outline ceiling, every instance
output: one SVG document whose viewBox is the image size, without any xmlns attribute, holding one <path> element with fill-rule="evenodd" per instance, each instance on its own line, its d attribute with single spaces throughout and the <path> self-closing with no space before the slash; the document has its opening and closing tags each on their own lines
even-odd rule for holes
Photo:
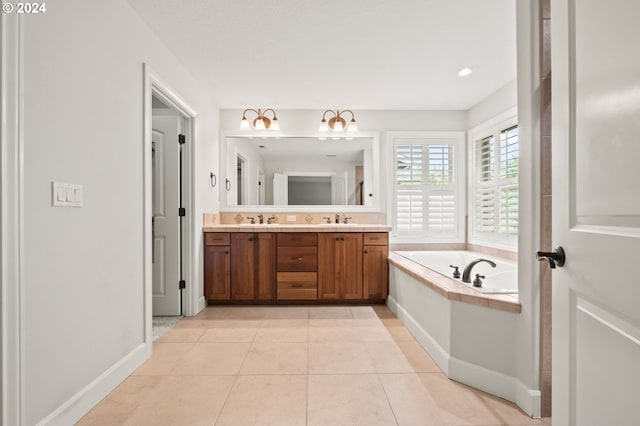
<svg viewBox="0 0 640 426">
<path fill-rule="evenodd" d="M 465 110 L 516 78 L 516 43 L 515 0 L 174 0 L 127 0 L 148 25 L 208 92 L 213 102 L 220 108 L 314 108 Z M 474 73 L 461 79 L 457 74 L 462 67 L 471 67 Z"/>
</svg>

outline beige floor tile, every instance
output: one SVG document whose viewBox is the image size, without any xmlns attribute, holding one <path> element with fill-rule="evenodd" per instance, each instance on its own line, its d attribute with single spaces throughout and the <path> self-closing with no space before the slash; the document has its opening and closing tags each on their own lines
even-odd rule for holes
<svg viewBox="0 0 640 426">
<path fill-rule="evenodd" d="M 439 416 L 443 424 L 500 425 L 519 425 L 536 424 L 542 421 L 532 419 L 521 411 L 513 404 L 507 401 L 485 393 L 449 379 L 443 373 L 419 373 L 418 377 L 429 393 L 431 397 L 440 410 Z"/>
<path fill-rule="evenodd" d="M 197 342 L 204 333 L 206 329 L 198 328 L 176 328 L 174 327 L 169 330 L 156 341 L 159 343 L 188 343 Z"/>
<path fill-rule="evenodd" d="M 378 304 L 376 305 L 372 305 L 371 308 L 375 311 L 377 315 L 380 319 L 387 318 L 396 318 L 395 314 L 385 305 L 383 304 Z"/>
<path fill-rule="evenodd" d="M 308 337 L 310 342 L 349 342 L 359 340 L 357 335 L 353 329 L 342 327 L 310 327 L 308 331 Z"/>
<path fill-rule="evenodd" d="M 375 369 L 373 361 L 364 343 L 362 342 L 309 342 L 309 374 L 363 373 L 374 373 Z"/>
<path fill-rule="evenodd" d="M 442 371 L 438 365 L 433 360 L 417 341 L 412 340 L 410 341 L 397 341 L 396 343 L 398 347 L 402 352 L 409 363 L 412 367 L 414 372 L 423 372 L 428 373 L 432 372 L 437 373 L 441 373 Z"/>
<path fill-rule="evenodd" d="M 205 330 L 199 341 L 201 343 L 224 342 L 252 342 L 259 328 L 224 327 L 216 327 Z"/>
<path fill-rule="evenodd" d="M 200 343 L 194 344 L 193 348 L 183 355 L 180 361 L 176 363 L 170 371 L 170 374 L 179 375 L 232 375 L 237 374 L 249 350 L 250 344 L 244 342 L 240 343 L 219 342 L 215 343 Z"/>
<path fill-rule="evenodd" d="M 103 426 L 124 425 L 128 419 L 138 407 L 145 403 L 149 395 L 162 379 L 160 376 L 130 376 L 123 382 L 79 421 L 76 425 L 83 426 Z"/>
<path fill-rule="evenodd" d="M 403 426 L 416 425 L 440 425 L 444 422 L 439 409 L 436 403 L 431 396 L 428 389 L 417 374 L 411 373 L 409 374 L 381 374 L 380 379 L 382 383 L 388 399 L 399 425 Z"/>
<path fill-rule="evenodd" d="M 151 357 L 132 374 L 136 375 L 167 375 L 174 367 L 195 345 L 195 343 L 155 343 L 153 346 L 153 352 Z"/>
<path fill-rule="evenodd" d="M 309 319 L 263 319 L 260 324 L 260 328 L 283 328 L 287 327 L 296 328 L 307 328 L 309 325 Z"/>
<path fill-rule="evenodd" d="M 357 327 L 353 330 L 358 340 L 364 341 L 383 342 L 393 342 L 392 338 L 385 328 L 380 325 L 376 326 L 371 326 Z"/>
<path fill-rule="evenodd" d="M 234 376 L 162 376 L 160 382 L 152 389 L 144 403 L 138 406 L 127 420 L 125 424 L 138 426 L 147 425 L 159 426 L 166 425 L 179 425 L 200 426 L 211 425 L 218 416 L 235 380 Z"/>
<path fill-rule="evenodd" d="M 349 319 L 353 318 L 352 313 L 350 307 L 346 306 L 319 306 L 315 307 L 309 307 L 309 319 Z"/>
<path fill-rule="evenodd" d="M 402 323 L 397 320 L 397 323 L 390 323 L 388 318 L 382 321 L 386 330 L 395 341 L 408 341 L 415 340 L 414 336 L 412 335 Z"/>
<path fill-rule="evenodd" d="M 307 375 L 279 375 L 277 376 L 239 376 L 218 419 L 216 426 L 225 426 L 292 425 L 305 425 L 306 421 L 307 387 Z"/>
<path fill-rule="evenodd" d="M 377 374 L 369 375 L 323 375 L 309 376 L 307 425 L 364 425 L 368 426 L 381 425 L 395 425 L 396 423 L 392 412 Z"/>
<path fill-rule="evenodd" d="M 307 343 L 291 342 L 264 342 L 254 341 L 243 363 L 239 374 L 244 375 L 267 374 L 307 374 L 308 352 Z"/>
<path fill-rule="evenodd" d="M 276 327 L 260 328 L 255 337 L 256 342 L 272 341 L 273 342 L 308 342 L 308 329 L 305 327 L 284 327 L 278 328 Z"/>
<path fill-rule="evenodd" d="M 354 307 L 350 307 L 350 308 L 353 318 L 373 318 L 377 319 L 378 317 L 376 313 L 372 307 L 370 306 L 352 306 Z"/>
<path fill-rule="evenodd" d="M 288 319 L 293 320 L 307 320 L 309 317 L 309 307 L 287 306 L 282 306 L 280 307 L 265 307 L 264 312 L 264 319 L 267 320 L 281 319 L 282 320 Z"/>
<path fill-rule="evenodd" d="M 411 373 L 415 371 L 403 353 L 394 341 L 390 342 L 365 342 L 366 345 L 373 362 L 376 372 L 381 373 Z"/>
</svg>

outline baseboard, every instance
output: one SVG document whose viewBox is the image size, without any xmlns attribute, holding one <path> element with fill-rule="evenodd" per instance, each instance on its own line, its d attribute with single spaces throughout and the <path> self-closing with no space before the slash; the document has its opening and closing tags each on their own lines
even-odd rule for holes
<svg viewBox="0 0 640 426">
<path fill-rule="evenodd" d="M 387 301 L 388 307 L 401 321 L 409 331 L 416 339 L 445 374 L 448 375 L 449 365 L 449 360 L 450 356 L 446 350 L 445 351 L 436 340 L 432 338 L 430 334 L 400 305 L 390 296 L 388 296 Z"/>
<path fill-rule="evenodd" d="M 115 364 L 85 387 L 39 422 L 36 424 L 44 426 L 67 425 L 74 424 L 81 419 L 84 415 L 122 382 L 137 368 L 146 360 L 146 345 L 142 343 Z"/>
<path fill-rule="evenodd" d="M 196 309 L 196 310 L 193 314 L 193 316 L 197 315 L 200 312 L 207 306 L 207 301 L 203 295 L 202 297 L 197 300 Z"/>
<path fill-rule="evenodd" d="M 412 316 L 389 295 L 387 302 L 389 309 L 397 316 L 436 363 L 449 378 L 513 402 L 519 406 L 525 413 L 534 418 L 540 418 L 541 410 L 541 398 L 539 390 L 530 389 L 516 378 L 450 356 Z"/>
</svg>

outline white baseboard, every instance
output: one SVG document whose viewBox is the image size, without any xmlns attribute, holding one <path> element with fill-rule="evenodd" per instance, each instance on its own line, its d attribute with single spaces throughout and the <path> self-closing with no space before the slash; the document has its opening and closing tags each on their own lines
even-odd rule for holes
<svg viewBox="0 0 640 426">
<path fill-rule="evenodd" d="M 388 307 L 401 321 L 436 363 L 449 378 L 513 402 L 519 406 L 525 413 L 534 418 L 540 418 L 541 410 L 541 398 L 539 390 L 530 389 L 514 377 L 485 368 L 450 356 L 420 324 L 416 322 L 412 316 L 389 295 L 387 301 Z"/>
<path fill-rule="evenodd" d="M 193 314 L 193 316 L 197 315 L 200 312 L 207 306 L 207 302 L 204 296 L 203 296 L 197 300 L 196 309 L 196 310 Z"/>
<path fill-rule="evenodd" d="M 445 374 L 448 375 L 449 363 L 450 356 L 430 334 L 400 305 L 391 296 L 387 296 L 387 303 L 390 309 L 401 321 L 409 331 L 416 339 Z"/>
<path fill-rule="evenodd" d="M 54 426 L 59 425 L 64 426 L 74 424 L 81 419 L 84 415 L 122 382 L 137 368 L 146 360 L 146 344 L 142 343 L 115 364 L 60 406 L 43 419 L 36 424 L 39 426 Z"/>
</svg>

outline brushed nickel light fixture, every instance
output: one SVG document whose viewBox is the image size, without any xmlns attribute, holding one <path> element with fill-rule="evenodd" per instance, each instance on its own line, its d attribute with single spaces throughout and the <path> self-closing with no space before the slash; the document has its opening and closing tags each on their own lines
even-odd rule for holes
<svg viewBox="0 0 640 426">
<path fill-rule="evenodd" d="M 341 132 L 345 130 L 345 129 L 349 132 L 357 132 L 357 126 L 355 118 L 353 112 L 350 110 L 326 110 L 323 114 L 319 129 L 320 132 L 328 132 L 326 131 Z M 351 119 L 349 123 L 341 116 L 346 113 L 348 113 L 351 115 Z M 327 120 L 327 114 L 332 115 L 332 117 Z"/>
<path fill-rule="evenodd" d="M 252 122 L 254 130 L 263 130 L 267 129 L 272 130 L 280 130 L 279 122 L 276 115 L 276 112 L 271 108 L 265 109 L 263 112 L 261 109 L 257 109 L 257 110 L 249 108 L 249 109 L 244 110 L 241 120 L 240 129 L 247 130 L 251 128 L 248 120 L 246 115 L 249 111 L 258 115 Z M 274 116 L 270 119 L 264 115 L 271 111 Z"/>
</svg>

